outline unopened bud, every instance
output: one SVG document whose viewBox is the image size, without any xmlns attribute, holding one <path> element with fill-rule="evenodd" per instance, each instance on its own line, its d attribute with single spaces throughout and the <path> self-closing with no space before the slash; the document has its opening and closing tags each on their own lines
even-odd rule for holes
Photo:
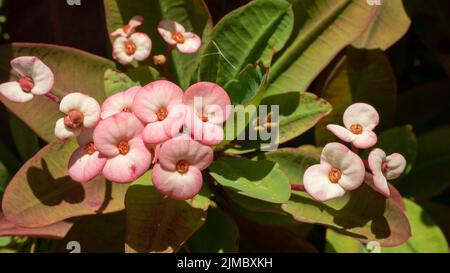
<svg viewBox="0 0 450 273">
<path fill-rule="evenodd" d="M 153 61 L 155 65 L 164 65 L 166 62 L 166 57 L 163 55 L 156 55 L 153 57 Z"/>
</svg>

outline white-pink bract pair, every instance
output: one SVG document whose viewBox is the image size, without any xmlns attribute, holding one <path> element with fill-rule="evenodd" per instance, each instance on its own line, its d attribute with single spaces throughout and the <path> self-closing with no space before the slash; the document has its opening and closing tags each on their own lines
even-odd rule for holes
<svg viewBox="0 0 450 273">
<path fill-rule="evenodd" d="M 54 76 L 49 67 L 42 62 L 39 58 L 32 56 L 22 56 L 14 59 L 10 63 L 12 68 L 18 75 L 17 81 L 13 81 L 1 84 L 0 85 L 0 94 L 1 94 L 10 100 L 17 103 L 24 103 L 33 99 L 34 95 L 45 95 L 50 92 L 54 84 Z"/>
<path fill-rule="evenodd" d="M 177 48 L 180 52 L 186 54 L 190 54 L 194 53 L 198 51 L 201 45 L 201 40 L 199 36 L 191 32 L 187 32 L 183 26 L 176 21 L 168 20 L 162 20 L 158 26 L 158 31 L 161 35 L 164 40 L 170 45 Z"/>
<path fill-rule="evenodd" d="M 185 125 L 194 140 L 197 140 L 206 145 L 214 146 L 223 141 L 224 135 L 222 125 L 228 117 L 230 112 L 229 110 L 230 100 L 228 95 L 225 90 L 216 84 L 208 82 L 202 82 L 194 84 L 184 92 L 174 83 L 164 80 L 160 80 L 151 83 L 143 87 L 137 94 L 134 101 L 132 109 L 134 113 L 142 122 L 146 124 L 143 134 L 143 138 L 146 143 L 153 144 L 158 144 L 174 137 L 180 133 Z"/>
<path fill-rule="evenodd" d="M 134 61 L 143 61 L 149 57 L 151 52 L 152 46 L 152 42 L 148 35 L 144 33 L 134 31 L 139 26 L 143 24 L 144 19 L 140 16 L 134 16 L 129 22 L 128 24 L 118 29 L 111 33 L 111 37 L 116 37 L 113 43 L 113 56 L 115 60 L 124 65 L 126 65 Z"/>
<path fill-rule="evenodd" d="M 394 153 L 388 156 L 386 154 L 382 149 L 376 148 L 370 152 L 368 159 L 368 164 L 372 174 L 366 174 L 366 183 L 372 186 L 376 190 L 384 195 L 384 196 L 388 197 L 390 196 L 390 192 L 388 184 L 388 181 L 398 178 L 404 171 L 406 166 L 406 159 L 402 155 L 398 153 Z"/>
</svg>

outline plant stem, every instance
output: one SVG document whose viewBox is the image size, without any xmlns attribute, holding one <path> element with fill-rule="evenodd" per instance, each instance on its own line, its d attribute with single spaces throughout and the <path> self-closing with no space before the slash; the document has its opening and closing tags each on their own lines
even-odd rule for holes
<svg viewBox="0 0 450 273">
<path fill-rule="evenodd" d="M 300 191 L 306 192 L 306 190 L 304 186 L 305 185 L 295 184 L 291 184 L 291 190 Z"/>
<path fill-rule="evenodd" d="M 359 149 L 357 148 L 353 145 L 351 145 L 351 149 L 355 154 L 359 155 Z"/>
<path fill-rule="evenodd" d="M 51 100 L 58 104 L 60 103 L 61 99 L 50 91 L 51 92 L 48 92 L 45 96 Z"/>
</svg>

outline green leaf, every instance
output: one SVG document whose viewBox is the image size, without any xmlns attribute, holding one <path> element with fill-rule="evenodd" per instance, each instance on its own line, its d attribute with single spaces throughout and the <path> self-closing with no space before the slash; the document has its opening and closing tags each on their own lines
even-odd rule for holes
<svg viewBox="0 0 450 273">
<path fill-rule="evenodd" d="M 39 151 L 39 147 L 38 138 L 34 132 L 24 123 L 18 118 L 14 115 L 10 115 L 10 128 L 13 139 L 20 156 L 23 161 L 25 161 L 32 157 L 35 153 Z"/>
<path fill-rule="evenodd" d="M 234 190 L 243 195 L 273 203 L 282 203 L 288 200 L 290 195 L 290 185 L 286 177 L 280 169 L 278 164 L 264 160 L 254 161 L 244 158 L 233 158 L 224 157 L 215 160 L 209 168 L 211 176 L 221 185 Z"/>
<path fill-rule="evenodd" d="M 410 237 L 409 224 L 407 219 L 398 203 L 397 197 L 393 196 L 389 199 L 385 199 L 382 195 L 376 192 L 366 185 L 362 185 L 361 187 L 339 198 L 322 203 L 315 201 L 305 192 L 293 191 L 290 200 L 280 205 L 274 205 L 246 198 L 232 199 L 247 209 L 255 211 L 263 211 L 289 215 L 299 222 L 320 224 L 331 227 L 336 230 L 365 242 L 376 239 L 383 245 L 389 246 L 401 244 Z M 282 171 L 293 181 L 301 184 L 304 171 L 315 162 L 319 161 L 320 152 L 308 146 L 295 149 L 282 149 L 264 154 L 266 158 L 282 165 Z"/>
<path fill-rule="evenodd" d="M 322 146 L 337 139 L 333 134 L 326 129 L 326 125 L 331 124 L 342 124 L 343 114 L 347 107 L 356 102 L 364 102 L 370 104 L 375 107 L 380 115 L 380 124 L 377 128 L 389 127 L 394 119 L 397 93 L 396 80 L 389 62 L 383 52 L 378 50 L 369 51 L 350 48 L 347 51 L 347 58 L 340 62 L 335 69 L 336 73 L 332 77 L 328 84 L 322 92 L 321 96 L 333 106 L 333 112 L 319 122 L 315 129 L 316 143 Z"/>
<path fill-rule="evenodd" d="M 17 80 L 17 78 L 10 68 L 9 62 L 15 57 L 27 55 L 36 56 L 40 58 L 44 63 L 48 65 L 55 75 L 55 84 L 52 90 L 57 96 L 62 97 L 71 92 L 77 91 L 82 92 L 95 98 L 101 102 L 105 97 L 103 77 L 105 70 L 114 68 L 114 64 L 110 61 L 80 50 L 66 47 L 52 45 L 25 43 L 8 44 L 0 45 L 0 76 L 3 81 L 12 80 Z M 1 102 L 12 112 L 24 122 L 40 137 L 46 141 L 50 142 L 55 139 L 54 132 L 54 127 L 57 119 L 61 118 L 62 114 L 58 110 L 59 106 L 55 103 L 44 96 L 35 96 L 32 101 L 22 104 L 18 104 L 10 101 L 1 95 L 0 98 Z"/>
<path fill-rule="evenodd" d="M 3 164 L 0 160 L 0 200 L 2 196 L 5 188 L 8 183 L 10 179 L 10 174 L 7 169 Z"/>
<path fill-rule="evenodd" d="M 449 250 L 447 242 L 441 230 L 421 207 L 408 199 L 404 199 L 406 207 L 407 216 L 411 224 L 411 238 L 401 245 L 396 247 L 381 247 L 379 252 L 386 253 L 448 253 Z M 362 244 L 354 239 L 332 231 L 333 230 L 327 230 L 327 237 L 328 249 L 340 253 L 349 253 L 368 252 L 367 248 Z"/>
<path fill-rule="evenodd" d="M 142 66 L 130 69 L 125 73 L 119 72 L 112 69 L 109 69 L 105 71 L 104 79 L 105 83 L 105 92 L 107 97 L 108 97 L 117 93 L 125 90 L 131 87 L 138 86 L 143 86 L 147 84 L 160 78 L 159 73 L 157 70 L 149 66 Z"/>
<path fill-rule="evenodd" d="M 413 197 L 418 200 L 428 199 L 437 195 L 447 189 L 450 184 L 450 171 L 448 167 L 450 164 L 450 145 L 445 145 L 450 137 L 450 126 L 444 126 L 418 136 L 418 156 L 410 174 L 397 183 L 397 187 L 404 195 Z"/>
<path fill-rule="evenodd" d="M 20 168 L 22 164 L 21 163 L 17 157 L 10 149 L 11 147 L 2 142 L 0 142 L 0 150 L 2 151 L 0 154 L 0 162 L 2 162 L 3 163 L 5 168 L 12 174 L 16 172 Z"/>
<path fill-rule="evenodd" d="M 351 43 L 363 33 L 371 22 L 380 7 L 367 5 L 365 1 L 344 0 L 340 1 L 332 0 L 324 0 L 320 1 L 312 0 L 292 0 L 295 20 L 294 30 L 287 45 L 280 54 L 279 58 L 275 60 L 270 76 L 271 82 L 266 94 L 267 96 L 286 92 L 287 91 L 298 91 L 305 92 L 310 84 L 328 63 L 344 48 Z"/>
<path fill-rule="evenodd" d="M 450 80 L 444 80 L 442 81 L 437 81 L 417 86 L 400 94 L 398 100 L 397 123 L 402 124 L 412 124 L 416 130 L 430 125 L 431 122 L 435 119 L 445 115 L 450 107 L 450 87 Z"/>
<path fill-rule="evenodd" d="M 356 48 L 377 49 L 386 50 L 394 44 L 404 36 L 408 30 L 411 23 L 411 21 L 408 16 L 403 5 L 402 0 L 389 0 L 383 2 L 370 25 L 364 32 L 364 34 L 351 44 Z"/>
<path fill-rule="evenodd" d="M 253 64 L 262 61 L 264 65 L 269 66 L 273 54 L 281 49 L 285 44 L 292 30 L 293 20 L 291 5 L 283 0 L 255 0 L 246 5 L 231 12 L 224 17 L 215 27 L 210 40 L 206 47 L 199 69 L 198 80 L 215 82 L 223 86 L 229 81 L 235 78 L 249 64 Z"/>
<path fill-rule="evenodd" d="M 273 130 L 265 133 L 270 134 L 271 138 L 265 141 L 261 140 L 252 140 L 238 141 L 237 146 L 232 149 L 227 150 L 227 153 L 243 153 L 253 151 L 261 148 L 261 145 L 269 146 L 273 146 L 273 144 L 281 144 L 299 136 L 310 129 L 322 119 L 322 118 L 330 113 L 332 109 L 331 105 L 326 101 L 311 93 L 290 92 L 267 97 L 262 100 L 260 105 L 268 106 L 268 112 L 272 111 L 272 106 L 278 106 L 279 115 L 278 116 L 278 129 L 278 137 Z M 272 115 L 272 121 L 275 121 L 273 117 Z"/>
<path fill-rule="evenodd" d="M 125 231 L 125 211 L 123 211 L 101 215 L 95 215 L 79 217 L 72 220 L 74 223 L 63 239 L 59 243 L 59 251 L 67 253 L 74 250 L 71 246 L 70 242 L 77 241 L 80 245 L 80 253 L 124 253 Z"/>
<path fill-rule="evenodd" d="M 127 192 L 125 200 L 126 214 L 126 243 L 125 248 L 126 252 L 177 252 L 184 242 L 190 238 L 204 223 L 206 216 L 206 211 L 210 205 L 209 195 L 204 187 L 202 192 L 192 199 L 185 201 L 178 201 L 167 198 L 157 191 L 151 184 L 151 176 L 149 171 L 144 176 L 130 186 Z"/>
<path fill-rule="evenodd" d="M 81 184 L 70 179 L 67 174 L 67 166 L 70 156 L 77 147 L 76 140 L 65 143 L 54 142 L 41 149 L 37 154 L 24 164 L 8 185 L 3 196 L 2 209 L 7 219 L 12 222 L 23 227 L 40 227 L 52 224 L 68 218 L 77 216 L 113 212 L 124 208 L 124 196 L 128 185 L 115 184 L 107 181 L 101 176 L 85 184 Z"/>
<path fill-rule="evenodd" d="M 0 213 L 0 236 L 23 236 L 43 238 L 64 238 L 69 230 L 73 226 L 72 222 L 65 221 L 61 221 L 56 223 L 41 227 L 33 228 L 27 228 L 19 226 L 9 221 L 4 217 L 3 213 Z"/>
<path fill-rule="evenodd" d="M 188 243 L 190 251 L 197 253 L 235 253 L 238 251 L 239 237 L 239 230 L 233 218 L 219 208 L 215 207 L 211 207 L 208 211 L 206 222 L 189 240 Z"/>
<path fill-rule="evenodd" d="M 385 151 L 387 155 L 394 153 L 398 153 L 402 154 L 405 158 L 407 163 L 404 175 L 408 174 L 411 170 L 417 156 L 418 146 L 416 137 L 411 126 L 407 125 L 402 127 L 395 127 L 387 130 L 378 135 L 378 141 L 375 147 L 380 148 Z M 362 157 L 367 158 L 370 150 L 366 150 Z M 391 181 L 395 186 L 395 182 L 400 180 Z"/>
<path fill-rule="evenodd" d="M 143 0 L 139 1 L 119 0 L 104 0 L 107 27 L 109 33 L 127 24 L 132 17 L 136 15 L 144 16 L 145 20 L 144 24 L 137 29 L 137 31 L 147 33 L 152 40 L 152 55 L 165 54 L 168 46 L 157 31 L 157 27 L 160 20 L 165 19 L 175 20 L 184 26 L 187 31 L 194 32 L 202 38 L 204 44 L 208 39 L 211 31 L 212 23 L 207 7 L 203 0 Z M 191 78 L 194 73 L 203 50 L 191 55 L 182 54 L 175 50 L 170 61 L 170 75 L 175 77 L 171 80 L 177 81 L 184 90 L 189 86 Z"/>
<path fill-rule="evenodd" d="M 236 79 L 230 80 L 224 87 L 230 97 L 232 105 L 247 105 L 253 102 L 253 104 L 258 105 L 260 101 L 262 93 L 264 92 L 267 85 L 268 79 L 268 69 L 262 65 L 254 65 L 250 64 L 245 68 L 237 75 Z"/>
</svg>

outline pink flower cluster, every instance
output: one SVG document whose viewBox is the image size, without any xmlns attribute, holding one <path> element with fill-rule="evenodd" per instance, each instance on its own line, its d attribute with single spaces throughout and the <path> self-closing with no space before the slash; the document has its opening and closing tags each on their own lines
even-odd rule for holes
<svg viewBox="0 0 450 273">
<path fill-rule="evenodd" d="M 128 24 L 112 32 L 111 35 L 114 39 L 113 46 L 113 58 L 123 65 L 129 64 L 134 61 L 144 61 L 149 57 L 152 49 L 152 42 L 150 38 L 147 34 L 135 31 L 137 27 L 141 26 L 144 22 L 144 18 L 140 16 L 134 16 L 129 22 Z M 191 32 L 187 32 L 183 26 L 177 22 L 169 20 L 162 20 L 158 26 L 158 31 L 162 37 L 169 45 L 169 49 L 177 48 L 181 53 L 190 54 L 197 52 L 201 45 L 201 40 L 199 36 Z"/>
<path fill-rule="evenodd" d="M 344 113 L 343 118 L 344 127 L 332 124 L 328 125 L 327 128 L 343 141 L 351 143 L 352 150 L 342 144 L 334 142 L 326 145 L 323 149 L 321 154 L 320 163 L 309 167 L 305 172 L 303 178 L 303 183 L 306 191 L 315 199 L 322 202 L 343 196 L 346 192 L 354 190 L 360 186 L 364 181 L 378 192 L 387 197 L 391 196 L 387 181 L 398 178 L 404 171 L 406 164 L 406 160 L 401 154 L 395 153 L 387 156 L 385 152 L 378 148 L 371 151 L 367 161 L 363 161 L 358 154 L 360 149 L 366 149 L 374 146 L 377 142 L 377 136 L 373 131 L 379 122 L 379 116 L 377 111 L 370 105 L 363 103 L 355 103 L 348 107 Z"/>
<path fill-rule="evenodd" d="M 80 93 L 71 93 L 63 98 L 60 105 L 60 111 L 66 116 L 56 121 L 55 134 L 61 141 L 76 136 L 79 146 L 69 160 L 68 173 L 73 180 L 83 183 L 90 181 L 101 173 L 110 181 L 117 183 L 131 183 L 143 175 L 153 164 L 152 177 L 153 184 L 159 191 L 173 199 L 184 200 L 194 197 L 201 188 L 203 181 L 201 171 L 208 167 L 213 159 L 213 152 L 211 147 L 220 143 L 224 135 L 222 125 L 228 117 L 230 100 L 226 91 L 214 83 L 202 82 L 194 84 L 184 92 L 174 83 L 164 80 L 159 80 L 142 87 L 133 87 L 110 97 L 100 106 L 95 99 Z M 200 109 L 194 103 L 194 98 L 199 98 L 204 102 Z"/>
</svg>

